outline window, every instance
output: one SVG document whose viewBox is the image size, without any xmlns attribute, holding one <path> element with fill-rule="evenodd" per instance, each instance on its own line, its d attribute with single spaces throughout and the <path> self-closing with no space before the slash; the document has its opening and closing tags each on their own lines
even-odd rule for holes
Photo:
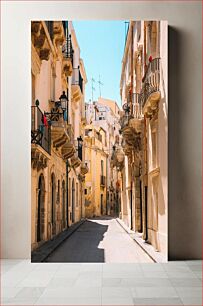
<svg viewBox="0 0 203 306">
<path fill-rule="evenodd" d="M 104 167 L 104 162 L 105 161 L 101 160 L 101 174 L 103 177 L 104 171 L 103 172 L 104 168 L 103 170 Z"/>
<path fill-rule="evenodd" d="M 84 192 L 85 195 L 87 195 L 87 189 L 85 189 Z"/>
<path fill-rule="evenodd" d="M 156 131 L 153 131 L 151 136 L 152 138 L 152 168 L 156 168 L 157 164 L 157 135 Z"/>
</svg>

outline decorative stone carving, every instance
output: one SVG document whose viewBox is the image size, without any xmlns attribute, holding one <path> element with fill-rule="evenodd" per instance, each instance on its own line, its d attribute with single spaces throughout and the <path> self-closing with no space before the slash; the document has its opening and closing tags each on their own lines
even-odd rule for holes
<svg viewBox="0 0 203 306">
<path fill-rule="evenodd" d="M 44 27 L 42 22 L 38 22 L 32 22 L 31 28 L 32 36 L 32 41 L 33 45 L 35 48 L 38 55 L 41 60 L 48 60 L 50 55 L 51 49 L 49 44 L 48 39 L 46 35 Z"/>
<path fill-rule="evenodd" d="M 54 42 L 56 46 L 59 45 L 63 45 L 63 44 L 65 41 L 65 36 L 62 23 L 61 21 L 54 21 L 53 31 L 54 35 Z"/>
<path fill-rule="evenodd" d="M 48 158 L 47 157 L 38 147 L 39 146 L 34 146 L 36 147 L 32 147 L 31 152 L 31 164 L 33 169 L 37 169 L 37 171 L 38 171 L 47 167 Z"/>
</svg>

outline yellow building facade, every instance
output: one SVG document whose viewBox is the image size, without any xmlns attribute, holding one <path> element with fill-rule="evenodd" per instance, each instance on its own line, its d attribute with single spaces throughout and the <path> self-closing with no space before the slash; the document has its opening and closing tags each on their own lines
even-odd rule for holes
<svg viewBox="0 0 203 306">
<path fill-rule="evenodd" d="M 85 175 L 88 170 L 84 162 L 83 137 L 84 139 L 84 108 L 85 86 L 87 81 L 83 62 L 80 57 L 79 47 L 77 41 L 74 29 L 71 22 L 53 21 L 36 21 L 31 23 L 31 36 L 32 40 L 31 45 L 32 100 L 31 113 L 31 162 L 32 188 L 31 192 L 32 198 L 32 236 L 31 238 L 33 250 L 65 229 L 72 224 L 80 220 L 84 215 L 84 185 Z"/>
<path fill-rule="evenodd" d="M 129 25 L 122 65 L 122 72 L 121 76 L 120 89 L 123 107 L 123 112 L 121 118 L 121 130 L 123 151 L 125 155 L 121 169 L 122 179 L 122 194 L 121 217 L 128 227 L 136 232 L 141 232 L 144 240 L 153 245 L 154 249 L 161 252 L 166 260 L 167 258 L 167 246 L 168 202 L 167 169 L 167 112 L 168 106 L 167 93 L 167 23 L 164 21 L 131 21 Z"/>
<path fill-rule="evenodd" d="M 85 161 L 87 166 L 89 170 L 85 177 L 85 216 L 88 218 L 100 216 L 107 214 L 107 188 L 106 184 L 107 164 L 107 158 L 108 156 L 106 150 L 106 133 L 101 127 L 97 127 L 93 125 L 87 125 L 85 128 Z"/>
</svg>

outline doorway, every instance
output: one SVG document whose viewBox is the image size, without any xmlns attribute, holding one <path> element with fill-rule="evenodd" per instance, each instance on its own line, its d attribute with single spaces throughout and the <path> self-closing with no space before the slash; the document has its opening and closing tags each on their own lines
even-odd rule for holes
<svg viewBox="0 0 203 306">
<path fill-rule="evenodd" d="M 44 228 L 44 210 L 45 204 L 44 206 L 45 196 L 45 183 L 43 174 L 42 173 L 39 177 L 38 186 L 38 202 L 37 219 L 37 242 L 43 240 Z"/>
</svg>

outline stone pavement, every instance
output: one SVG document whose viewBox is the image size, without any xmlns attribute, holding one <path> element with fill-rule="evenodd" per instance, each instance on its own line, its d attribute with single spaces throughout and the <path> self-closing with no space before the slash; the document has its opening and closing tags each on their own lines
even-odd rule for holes
<svg viewBox="0 0 203 306">
<path fill-rule="evenodd" d="M 85 219 L 82 219 L 82 220 L 72 225 L 67 229 L 60 233 L 52 239 L 46 242 L 38 248 L 32 252 L 31 257 L 31 261 L 34 262 L 44 262 L 48 255 L 49 255 L 62 243 L 76 231 L 85 221 Z"/>
<path fill-rule="evenodd" d="M 127 263 L 150 262 L 154 262 L 146 253 L 126 232 L 116 220 L 115 218 L 107 217 L 99 217 L 101 218 L 88 219 L 67 239 L 53 252 L 46 258 L 45 262 L 73 262 L 82 263 L 86 262 L 97 263 Z"/>
</svg>

